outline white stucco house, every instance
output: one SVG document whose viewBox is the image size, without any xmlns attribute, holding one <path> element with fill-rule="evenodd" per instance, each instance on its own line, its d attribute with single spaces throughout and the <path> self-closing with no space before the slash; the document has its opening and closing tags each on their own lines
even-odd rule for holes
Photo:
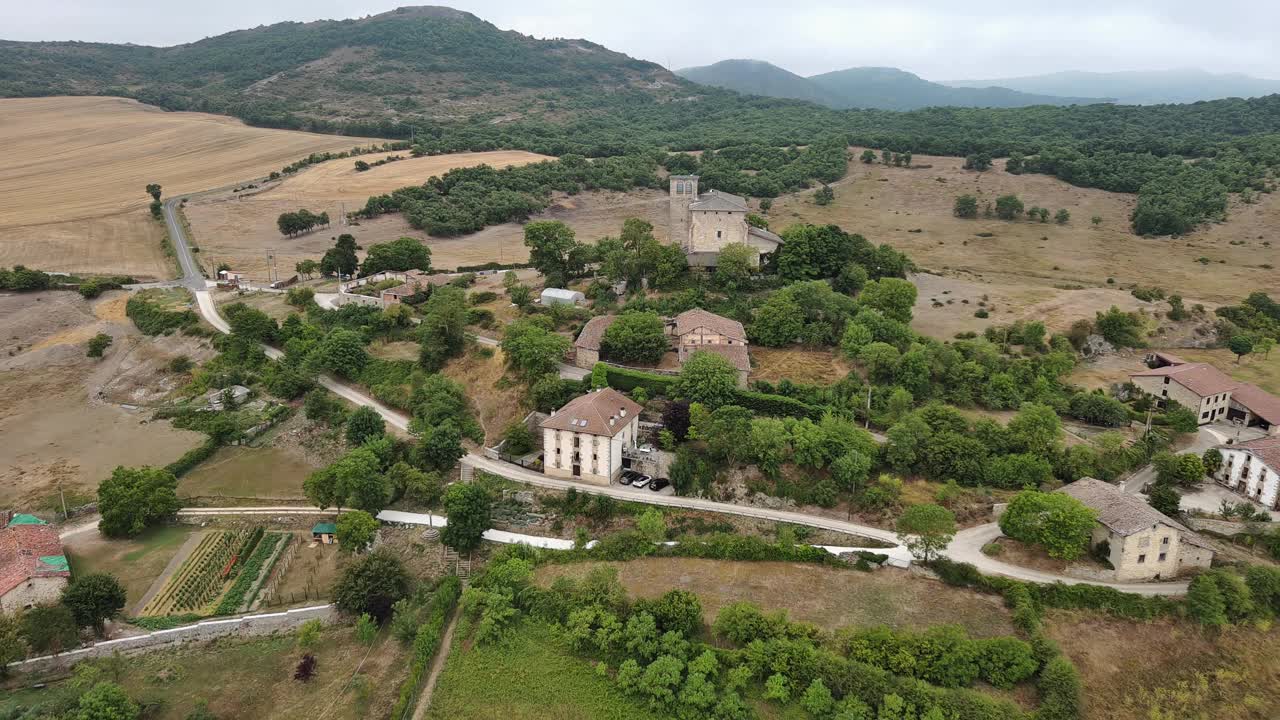
<svg viewBox="0 0 1280 720">
<path fill-rule="evenodd" d="M 623 451 L 636 448 L 641 406 L 612 388 L 603 388 L 576 398 L 557 410 L 539 426 L 543 435 L 543 471 L 548 475 L 600 485 L 608 485 L 619 476 L 623 468 Z"/>
<path fill-rule="evenodd" d="M 1280 437 L 1271 436 L 1237 444 L 1217 446 L 1223 457 L 1223 464 L 1214 477 L 1218 483 L 1270 509 L 1280 509 Z"/>
</svg>

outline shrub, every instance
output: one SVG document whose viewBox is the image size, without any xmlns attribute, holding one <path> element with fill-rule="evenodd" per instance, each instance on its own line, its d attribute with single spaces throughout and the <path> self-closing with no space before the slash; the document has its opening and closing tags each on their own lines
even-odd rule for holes
<svg viewBox="0 0 1280 720">
<path fill-rule="evenodd" d="M 86 355 L 93 358 L 102 357 L 107 347 L 111 345 L 113 341 L 112 336 L 104 333 L 99 333 L 89 340 Z"/>
<path fill-rule="evenodd" d="M 448 576 L 443 579 L 431 595 L 424 613 L 424 620 L 415 633 L 409 675 L 401 685 L 397 700 L 390 717 L 395 718 L 407 717 L 419 694 L 419 686 L 431 661 L 439 648 L 447 619 L 455 606 L 461 593 L 461 581 L 455 576 Z"/>
<path fill-rule="evenodd" d="M 1009 689 L 1018 683 L 1030 677 L 1038 668 L 1031 645 L 1019 639 L 1010 637 L 998 637 L 975 641 L 978 648 L 978 663 L 981 678 L 998 688 Z"/>
<path fill-rule="evenodd" d="M 1000 528 L 1008 537 L 1043 546 L 1051 557 L 1070 560 L 1080 556 L 1088 549 L 1097 514 L 1075 498 L 1062 493 L 1044 493 L 1032 490 L 1024 490 L 1014 497 L 999 521 Z"/>
</svg>

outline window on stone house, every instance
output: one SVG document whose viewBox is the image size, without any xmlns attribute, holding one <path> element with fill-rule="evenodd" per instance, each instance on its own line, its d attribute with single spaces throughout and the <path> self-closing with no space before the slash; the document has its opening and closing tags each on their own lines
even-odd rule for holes
<svg viewBox="0 0 1280 720">
<path fill-rule="evenodd" d="M 1144 564 L 1145 562 L 1146 555 L 1144 554 L 1140 554 L 1137 559 L 1137 563 L 1140 564 Z"/>
<path fill-rule="evenodd" d="M 1158 562 L 1165 562 L 1168 554 L 1163 552 L 1159 554 L 1158 558 Z"/>
<path fill-rule="evenodd" d="M 1166 536 L 1162 538 L 1162 543 L 1160 543 L 1164 546 L 1168 546 L 1170 541 L 1170 537 Z"/>
</svg>

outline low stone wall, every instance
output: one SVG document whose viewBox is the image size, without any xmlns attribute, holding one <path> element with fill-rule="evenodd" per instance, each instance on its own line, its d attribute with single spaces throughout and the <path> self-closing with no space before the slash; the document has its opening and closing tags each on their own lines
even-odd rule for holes
<svg viewBox="0 0 1280 720">
<path fill-rule="evenodd" d="M 7 666 L 10 672 L 35 673 L 67 669 L 85 659 L 112 655 L 118 652 L 124 655 L 151 651 L 189 642 L 197 642 L 233 635 L 247 637 L 291 630 L 310 619 L 331 622 L 337 617 L 337 611 L 331 604 L 289 610 L 281 612 L 202 621 L 194 624 L 140 635 L 98 642 L 92 645 L 63 653 L 15 662 Z"/>
<path fill-rule="evenodd" d="M 1186 524 L 1194 530 L 1211 532 L 1223 536 L 1231 536 L 1241 534 L 1265 534 L 1280 526 L 1280 524 L 1272 522 L 1240 522 L 1191 517 L 1186 518 Z"/>
</svg>

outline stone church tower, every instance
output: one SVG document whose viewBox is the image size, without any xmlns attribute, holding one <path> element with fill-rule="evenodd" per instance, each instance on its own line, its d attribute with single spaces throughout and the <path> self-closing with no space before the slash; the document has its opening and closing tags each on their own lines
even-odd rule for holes
<svg viewBox="0 0 1280 720">
<path fill-rule="evenodd" d="M 669 241 L 673 244 L 677 243 L 687 252 L 691 251 L 690 240 L 690 203 L 698 199 L 698 187 L 699 175 L 673 175 L 669 177 L 670 183 L 669 197 L 670 201 Z"/>
</svg>

